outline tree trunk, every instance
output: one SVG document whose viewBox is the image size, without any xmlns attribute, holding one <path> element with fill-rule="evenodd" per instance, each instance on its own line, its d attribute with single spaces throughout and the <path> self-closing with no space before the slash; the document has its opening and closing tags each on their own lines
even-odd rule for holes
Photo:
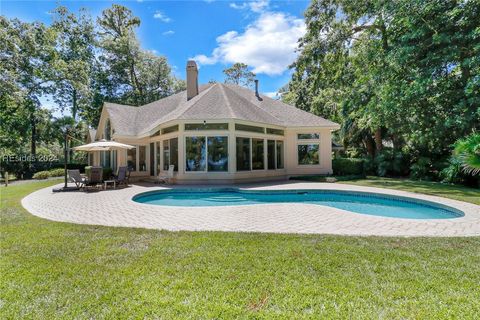
<svg viewBox="0 0 480 320">
<path fill-rule="evenodd" d="M 367 150 L 367 154 L 372 158 L 374 158 L 375 154 L 375 150 L 373 138 L 372 140 L 371 136 L 367 135 L 364 140 L 365 146 Z"/>
<path fill-rule="evenodd" d="M 382 135 L 381 128 L 377 128 L 374 135 L 375 140 L 375 144 L 376 150 L 377 153 L 381 151 L 383 147 L 382 142 Z"/>
<path fill-rule="evenodd" d="M 36 121 L 34 105 L 33 107 L 31 104 L 30 109 L 30 116 L 31 136 L 31 154 L 32 158 L 36 158 L 36 142 L 37 138 L 36 127 Z"/>
<path fill-rule="evenodd" d="M 78 108 L 77 103 L 77 93 L 76 89 L 73 89 L 72 96 L 72 113 L 73 123 L 74 127 L 76 123 L 76 116 Z M 70 139 L 68 147 L 69 147 L 69 149 L 67 163 L 70 162 L 71 164 L 71 160 L 73 157 L 73 139 Z"/>
</svg>

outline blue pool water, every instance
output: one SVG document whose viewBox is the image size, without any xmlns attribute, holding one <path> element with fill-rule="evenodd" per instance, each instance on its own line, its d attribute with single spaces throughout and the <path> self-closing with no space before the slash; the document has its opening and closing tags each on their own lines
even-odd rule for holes
<svg viewBox="0 0 480 320">
<path fill-rule="evenodd" d="M 148 192 L 135 196 L 133 200 L 140 203 L 165 206 L 194 207 L 227 206 L 250 205 L 274 203 L 301 203 L 327 206 L 362 214 L 411 219 L 448 219 L 464 216 L 461 211 L 435 203 L 404 197 L 388 196 L 370 193 L 337 191 L 299 190 L 277 191 L 247 191 L 232 189 L 220 189 L 215 191 L 181 190 Z"/>
</svg>

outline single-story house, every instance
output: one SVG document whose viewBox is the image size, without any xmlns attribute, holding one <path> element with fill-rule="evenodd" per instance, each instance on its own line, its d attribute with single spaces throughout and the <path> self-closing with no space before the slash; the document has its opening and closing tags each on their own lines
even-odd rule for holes
<svg viewBox="0 0 480 320">
<path fill-rule="evenodd" d="M 174 165 L 175 174 L 174 179 L 177 183 L 202 182 L 215 182 L 219 183 L 257 181 L 265 179 L 284 179 L 293 175 L 332 174 L 332 147 L 331 132 L 340 128 L 338 124 L 258 93 L 258 80 L 255 91 L 234 84 L 212 83 L 198 86 L 198 69 L 195 61 L 188 61 L 186 70 L 187 74 L 187 90 L 139 107 L 109 103 L 104 103 L 97 131 L 90 131 L 89 140 L 112 140 L 136 146 L 132 150 L 96 152 L 89 158 L 90 164 L 116 168 L 127 164 L 132 170 L 131 177 L 146 178 L 164 174 L 170 165 Z"/>
</svg>

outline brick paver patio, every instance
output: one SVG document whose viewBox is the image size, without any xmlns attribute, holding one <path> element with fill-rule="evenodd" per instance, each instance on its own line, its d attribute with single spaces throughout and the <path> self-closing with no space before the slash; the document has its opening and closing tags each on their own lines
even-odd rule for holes
<svg viewBox="0 0 480 320">
<path fill-rule="evenodd" d="M 52 193 L 52 187 L 39 190 L 22 199 L 23 206 L 31 213 L 40 217 L 52 220 L 82 224 L 160 229 L 175 231 L 181 230 L 196 231 L 230 231 L 253 232 L 331 234 L 346 235 L 408 236 L 471 236 L 480 235 L 480 206 L 455 200 L 394 190 L 338 184 L 320 183 L 271 183 L 267 185 L 238 185 L 243 189 L 267 190 L 294 189 L 321 189 L 365 191 L 411 197 L 441 203 L 463 211 L 466 216 L 452 219 L 420 220 L 382 217 L 360 214 L 324 206 L 297 203 L 273 204 L 221 207 L 168 207 L 137 203 L 131 198 L 138 193 L 168 188 L 190 188 L 194 186 L 159 186 L 151 184 L 138 184 L 122 189 L 94 192 L 78 192 Z M 221 186 L 195 186 L 195 188 L 209 188 Z"/>
</svg>

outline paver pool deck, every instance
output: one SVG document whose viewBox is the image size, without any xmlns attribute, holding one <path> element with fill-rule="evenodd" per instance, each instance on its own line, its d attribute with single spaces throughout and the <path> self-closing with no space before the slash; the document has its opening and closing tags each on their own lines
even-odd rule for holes
<svg viewBox="0 0 480 320">
<path fill-rule="evenodd" d="M 50 220 L 81 224 L 126 227 L 134 227 L 175 231 L 216 231 L 321 234 L 377 236 L 480 236 L 480 206 L 464 202 L 433 196 L 394 190 L 342 184 L 296 182 L 275 183 L 228 186 L 194 186 L 190 185 L 182 186 L 173 185 L 161 186 L 150 184 L 134 184 L 127 188 L 95 192 L 76 192 L 52 193 L 52 186 L 34 192 L 22 199 L 22 204 L 31 214 Z M 280 190 L 303 189 L 358 191 L 389 195 L 403 196 L 435 202 L 455 208 L 464 212 L 465 216 L 451 219 L 409 219 L 385 217 L 361 214 L 320 205 L 296 203 L 208 207 L 169 207 L 138 203 L 131 199 L 136 195 L 143 192 L 169 189 L 216 188 L 231 187 L 248 190 Z"/>
</svg>

